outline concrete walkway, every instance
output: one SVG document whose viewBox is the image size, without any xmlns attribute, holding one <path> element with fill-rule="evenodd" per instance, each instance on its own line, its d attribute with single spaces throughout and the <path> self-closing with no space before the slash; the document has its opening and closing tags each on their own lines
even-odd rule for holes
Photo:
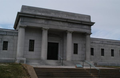
<svg viewBox="0 0 120 78">
<path fill-rule="evenodd" d="M 34 67 L 47 68 L 75 68 L 75 66 L 52 66 L 40 65 L 31 65 Z"/>
<path fill-rule="evenodd" d="M 52 66 L 40 65 L 32 65 L 30 66 L 41 68 L 77 68 L 74 66 Z M 114 68 L 102 67 L 98 67 L 96 68 L 103 69 L 116 69 Z M 83 67 L 86 69 L 90 69 L 90 67 L 86 66 L 88 67 Z M 96 69 L 93 67 L 91 67 L 91 69 Z"/>
</svg>

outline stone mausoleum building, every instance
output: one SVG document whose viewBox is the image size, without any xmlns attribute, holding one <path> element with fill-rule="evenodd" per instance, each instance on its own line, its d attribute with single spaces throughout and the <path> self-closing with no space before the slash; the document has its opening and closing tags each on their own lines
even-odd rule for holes
<svg viewBox="0 0 120 78">
<path fill-rule="evenodd" d="M 91 28 L 94 24 L 94 22 L 91 22 L 91 17 L 88 15 L 79 14 L 67 12 L 53 10 L 47 9 L 39 8 L 28 6 L 22 6 L 21 10 L 17 15 L 14 26 L 14 30 L 10 29 L 0 29 L 0 62 L 18 62 L 30 64 L 49 65 L 62 65 L 60 64 L 61 58 L 63 61 L 63 65 L 74 65 L 80 62 L 85 60 L 90 61 L 98 65 L 113 65 L 120 66 L 120 41 L 114 40 L 102 39 L 96 38 L 92 38 L 89 36 L 93 33 L 91 33 Z"/>
</svg>

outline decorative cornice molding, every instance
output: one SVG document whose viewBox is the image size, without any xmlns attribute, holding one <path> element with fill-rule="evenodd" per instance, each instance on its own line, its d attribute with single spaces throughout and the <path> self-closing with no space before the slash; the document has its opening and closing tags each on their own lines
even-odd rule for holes
<svg viewBox="0 0 120 78">
<path fill-rule="evenodd" d="M 42 27 L 43 30 L 48 30 L 50 28 L 46 27 Z"/>
<path fill-rule="evenodd" d="M 21 25 L 18 27 L 26 28 L 28 26 L 26 25 Z"/>
<path fill-rule="evenodd" d="M 15 22 L 14 27 L 16 30 L 18 22 L 20 18 L 20 17 L 24 17 L 37 18 L 47 19 L 52 20 L 66 22 L 68 22 L 80 24 L 91 26 L 96 22 L 91 22 L 78 20 L 68 19 L 57 17 L 50 16 L 40 15 L 32 14 L 26 13 L 18 12 Z"/>
<path fill-rule="evenodd" d="M 75 31 L 71 30 L 67 30 L 67 32 L 73 33 Z"/>
</svg>

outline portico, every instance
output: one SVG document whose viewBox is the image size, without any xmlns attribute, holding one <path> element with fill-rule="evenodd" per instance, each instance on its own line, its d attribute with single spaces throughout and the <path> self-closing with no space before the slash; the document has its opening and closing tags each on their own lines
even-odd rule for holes
<svg viewBox="0 0 120 78">
<path fill-rule="evenodd" d="M 39 9 L 37 8 L 29 7 L 28 9 L 28 6 L 23 6 L 21 12 L 18 13 L 16 21 L 14 27 L 17 31 L 18 29 L 18 40 L 17 53 L 16 57 L 17 59 L 24 58 L 28 60 L 30 59 L 53 60 L 59 60 L 59 56 L 61 56 L 64 60 L 68 61 L 77 60 L 86 60 L 90 61 L 90 42 L 91 26 L 95 23 L 90 21 L 90 16 L 88 15 L 72 14 L 70 13 L 57 11 L 40 8 Z M 38 11 L 38 13 L 32 11 L 30 10 Z M 30 46 L 33 49 L 29 50 Z M 68 17 L 64 17 L 65 14 Z M 51 13 L 54 13 L 54 15 L 50 14 Z M 51 12 L 49 13 L 46 12 Z M 18 59 L 17 61 L 19 62 Z M 74 52 L 75 51 L 77 52 Z M 52 56 L 53 55 L 55 56 Z"/>
</svg>

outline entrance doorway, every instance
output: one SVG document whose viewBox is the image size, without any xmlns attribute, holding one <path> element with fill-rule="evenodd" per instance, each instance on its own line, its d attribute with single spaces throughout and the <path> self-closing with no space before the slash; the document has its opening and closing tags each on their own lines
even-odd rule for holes
<svg viewBox="0 0 120 78">
<path fill-rule="evenodd" d="M 52 42 L 48 42 L 48 46 L 47 57 L 48 60 L 58 60 L 58 43 Z"/>
</svg>

